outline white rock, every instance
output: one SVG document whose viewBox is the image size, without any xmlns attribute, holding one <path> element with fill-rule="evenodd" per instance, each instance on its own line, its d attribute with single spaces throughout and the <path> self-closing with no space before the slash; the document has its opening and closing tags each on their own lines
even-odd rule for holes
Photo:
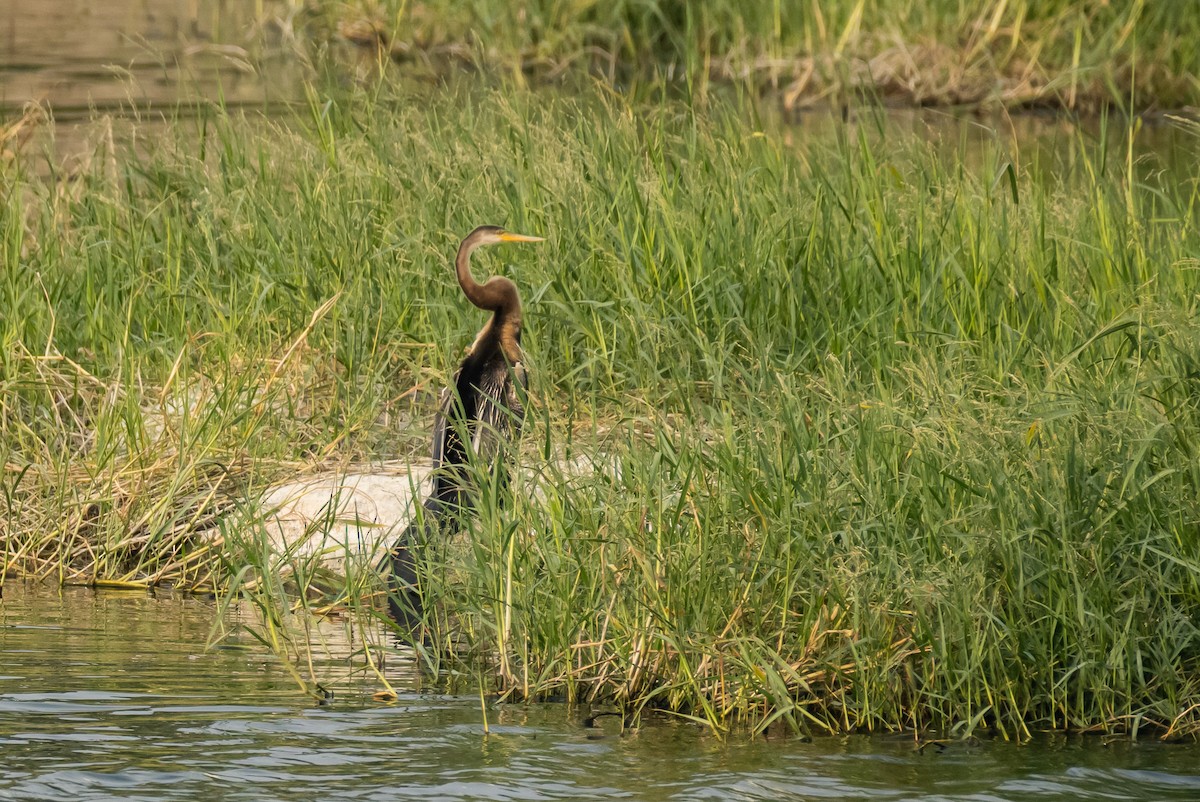
<svg viewBox="0 0 1200 802">
<path fill-rule="evenodd" d="M 432 464 L 399 462 L 352 466 L 336 471 L 325 471 L 271 488 L 260 503 L 273 565 L 303 564 L 308 569 L 319 567 L 343 576 L 373 570 L 413 519 L 417 505 L 432 492 Z M 545 498 L 548 484 L 564 490 L 576 480 L 620 476 L 619 463 L 609 454 L 600 454 L 555 461 L 538 468 L 526 465 L 518 470 L 514 482 L 514 492 L 526 492 L 537 498 Z"/>
<path fill-rule="evenodd" d="M 321 567 L 344 574 L 351 563 L 364 567 L 374 566 L 413 518 L 415 509 L 414 496 L 418 501 L 430 492 L 432 465 L 395 462 L 366 466 L 350 466 L 344 470 L 311 475 L 271 489 L 262 500 L 267 534 L 272 549 L 280 562 L 319 560 Z"/>
</svg>

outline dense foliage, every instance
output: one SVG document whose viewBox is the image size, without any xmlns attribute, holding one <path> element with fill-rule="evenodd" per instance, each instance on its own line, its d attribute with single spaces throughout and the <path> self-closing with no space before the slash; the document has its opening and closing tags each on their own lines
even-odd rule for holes
<svg viewBox="0 0 1200 802">
<path fill-rule="evenodd" d="M 380 94 L 312 104 L 310 117 L 289 127 L 215 118 L 140 157 L 98 155 L 76 175 L 45 177 L 4 166 L 0 340 L 0 452 L 5 474 L 0 554 L 9 573 L 224 588 L 257 546 L 232 515 L 272 480 L 324 464 L 422 454 L 433 393 L 480 322 L 464 308 L 447 266 L 458 236 L 484 221 L 548 237 L 537 249 L 488 251 L 477 264 L 513 276 L 527 299 L 526 345 L 537 379 L 522 459 L 531 471 L 507 509 L 488 496 L 471 535 L 430 555 L 428 590 L 439 636 L 457 643 L 456 658 L 491 666 L 502 690 L 668 707 L 722 726 L 785 720 L 810 729 L 989 726 L 1018 737 L 1032 727 L 1195 730 L 1200 719 L 1200 371 L 1200 244 L 1197 177 L 1160 172 L 1134 129 L 1071 134 L 1058 153 L 1007 144 L 1003 137 L 901 133 L 869 115 L 824 127 L 746 126 L 753 110 L 489 91 L 426 96 Z"/>
</svg>

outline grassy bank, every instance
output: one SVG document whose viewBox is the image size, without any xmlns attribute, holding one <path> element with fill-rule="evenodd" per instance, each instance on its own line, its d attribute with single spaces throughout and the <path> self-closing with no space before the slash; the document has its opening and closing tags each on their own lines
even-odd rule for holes
<svg viewBox="0 0 1200 802">
<path fill-rule="evenodd" d="M 1143 168 L 1127 150 L 1079 136 L 1066 169 L 1024 159 L 1004 145 L 932 144 L 865 119 L 810 138 L 809 129 L 754 131 L 744 110 L 631 106 L 602 94 L 579 100 L 494 92 L 316 102 L 294 129 L 218 119 L 194 124 L 141 159 L 103 152 L 76 176 L 44 180 L 5 166 L 0 342 L 0 457 L 4 463 L 3 560 L 9 575 L 222 588 L 251 580 L 269 621 L 293 600 L 265 565 L 253 527 L 235 523 L 267 483 L 320 466 L 425 453 L 433 396 L 480 322 L 466 310 L 447 268 L 457 237 L 485 220 L 549 238 L 536 248 L 487 251 L 478 264 L 513 275 L 527 299 L 526 347 L 537 378 L 522 459 L 539 471 L 501 512 L 489 497 L 471 534 L 429 555 L 428 590 L 440 635 L 463 661 L 505 693 L 672 708 L 720 727 L 786 722 L 812 731 L 928 727 L 1021 735 L 1040 727 L 1194 733 L 1200 725 L 1200 461 L 1197 182 Z M 566 475 L 557 459 L 599 454 L 618 469 Z M 370 579 L 347 590 L 351 609 L 369 610 Z"/>
<path fill-rule="evenodd" d="M 1090 110 L 1109 103 L 1136 109 L 1168 109 L 1200 104 L 1200 56 L 1193 44 L 1200 36 L 1200 17 L 1188 4 L 1118 0 L 1097 4 L 1019 0 L 990 0 L 984 3 L 841 0 L 820 3 L 806 0 L 599 2 L 456 3 L 439 0 L 415 4 L 400 0 L 366 4 L 323 3 L 310 20 L 318 37 L 379 44 L 398 62 L 476 61 L 515 73 L 554 76 L 580 65 L 621 80 L 646 72 L 673 76 L 700 90 L 709 79 L 780 90 L 788 107 L 842 103 L 864 94 L 895 103 L 925 105 L 969 104 L 1036 105 Z"/>
</svg>

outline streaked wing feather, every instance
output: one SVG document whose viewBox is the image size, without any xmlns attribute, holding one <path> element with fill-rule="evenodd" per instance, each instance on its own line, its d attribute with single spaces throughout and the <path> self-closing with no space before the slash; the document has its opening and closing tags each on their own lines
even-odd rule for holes
<svg viewBox="0 0 1200 802">
<path fill-rule="evenodd" d="M 486 462 L 494 462 L 502 448 L 515 441 L 520 431 L 524 415 L 524 398 L 528 380 L 527 374 L 522 364 L 516 363 L 491 374 L 480 389 L 476 415 L 478 422 L 472 436 L 472 446 L 477 457 Z"/>
<path fill-rule="evenodd" d="M 509 405 L 514 411 L 512 418 L 512 438 L 515 442 L 520 434 L 524 420 L 526 403 L 528 398 L 529 382 L 528 372 L 522 362 L 516 362 L 511 369 L 514 384 L 510 388 L 510 398 Z"/>
<path fill-rule="evenodd" d="M 457 371 L 453 378 L 452 386 L 444 387 L 440 395 L 432 436 L 433 442 L 432 461 L 435 469 L 442 466 L 446 455 L 448 422 L 455 399 L 452 387 L 457 385 L 458 375 Z"/>
</svg>

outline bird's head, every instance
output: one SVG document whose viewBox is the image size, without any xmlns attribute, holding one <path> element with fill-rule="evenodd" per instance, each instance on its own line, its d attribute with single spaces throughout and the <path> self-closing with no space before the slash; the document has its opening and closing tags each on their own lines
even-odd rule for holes
<svg viewBox="0 0 1200 802">
<path fill-rule="evenodd" d="M 463 244 L 476 247 L 507 242 L 543 242 L 544 238 L 513 233 L 497 226 L 490 226 L 486 225 L 476 228 L 466 239 Z"/>
</svg>

